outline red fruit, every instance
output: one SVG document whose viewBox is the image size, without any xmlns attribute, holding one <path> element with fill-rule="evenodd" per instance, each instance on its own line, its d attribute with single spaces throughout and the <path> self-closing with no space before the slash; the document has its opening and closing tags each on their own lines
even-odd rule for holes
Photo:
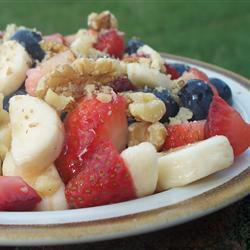
<svg viewBox="0 0 250 250">
<path fill-rule="evenodd" d="M 37 204 L 41 201 L 41 197 L 38 195 L 36 191 L 23 181 L 24 180 L 20 177 L 14 176 L 8 177 L 10 176 L 0 176 L 0 211 L 26 211 L 33 210 Z"/>
<path fill-rule="evenodd" d="M 125 147 L 127 142 L 127 132 L 128 134 L 126 111 L 126 103 L 123 97 L 114 95 L 112 102 L 104 103 L 95 98 L 91 99 L 84 98 L 80 100 L 74 110 L 71 111 L 67 116 L 64 123 L 65 129 L 65 141 L 64 146 L 60 155 L 56 162 L 56 166 L 64 182 L 66 183 L 82 169 L 85 160 L 85 156 L 88 151 L 91 144 L 97 139 L 111 139 L 118 151 L 122 151 Z"/>
<path fill-rule="evenodd" d="M 191 73 L 192 73 L 193 77 L 193 79 L 197 79 L 202 80 L 206 82 L 209 82 L 209 78 L 208 77 L 205 73 L 201 71 L 196 68 L 190 68 L 188 72 Z"/>
<path fill-rule="evenodd" d="M 214 95 L 218 95 L 218 92 L 215 86 L 210 83 L 209 80 L 208 76 L 203 72 L 199 70 L 196 68 L 190 68 L 190 69 L 187 73 L 187 74 L 191 74 L 191 79 L 195 79 L 202 80 L 208 84 L 211 88 Z"/>
<path fill-rule="evenodd" d="M 112 87 L 115 92 L 122 92 L 132 90 L 132 91 L 137 89 L 136 88 L 126 76 L 121 76 L 119 77 L 108 85 L 111 87 Z"/>
<path fill-rule="evenodd" d="M 74 177 L 69 181 L 65 189 L 65 195 L 69 205 L 72 208 L 78 208 L 96 206 L 115 203 L 136 198 L 135 190 L 132 178 L 124 162 L 110 140 L 104 141 L 96 141 L 90 148 L 83 163 L 82 170 Z"/>
<path fill-rule="evenodd" d="M 125 46 L 124 38 L 123 37 L 117 30 L 113 29 L 108 29 L 110 30 L 105 30 L 99 33 L 96 44 L 94 44 L 94 48 L 101 51 L 106 52 L 111 56 L 117 57 L 118 58 L 122 58 L 124 52 Z"/>
<path fill-rule="evenodd" d="M 170 67 L 172 66 L 168 64 L 165 64 L 165 66 L 167 74 L 170 74 L 171 75 L 171 79 L 174 80 L 174 79 L 178 79 L 181 75 L 174 67 Z"/>
<path fill-rule="evenodd" d="M 227 137 L 229 141 L 232 146 L 235 157 L 247 150 L 250 145 L 250 124 L 246 123 L 243 119 L 240 114 L 225 102 L 222 98 L 218 96 L 214 96 L 212 101 L 210 105 L 207 122 L 205 132 L 207 137 L 211 137 L 217 135 L 223 135 Z"/>
<path fill-rule="evenodd" d="M 205 139 L 205 120 L 200 120 L 202 121 L 195 121 L 178 124 L 170 125 L 166 126 L 167 134 L 167 136 L 165 142 L 163 146 L 163 150 L 167 150 L 169 149 L 178 147 L 197 142 Z"/>
</svg>

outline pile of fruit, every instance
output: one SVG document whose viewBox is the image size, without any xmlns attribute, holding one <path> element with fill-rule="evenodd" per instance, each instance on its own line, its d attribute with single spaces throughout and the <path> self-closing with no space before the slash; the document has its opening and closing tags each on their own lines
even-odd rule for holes
<svg viewBox="0 0 250 250">
<path fill-rule="evenodd" d="M 125 44 L 124 35 L 118 28 L 117 19 L 108 11 L 90 14 L 88 18 L 88 27 L 68 36 L 57 34 L 46 36 L 34 29 L 9 24 L 0 35 L 0 90 L 1 94 L 0 119 L 0 211 L 36 210 L 57 210 L 88 207 L 116 203 L 149 195 L 175 187 L 186 185 L 232 165 L 234 159 L 248 149 L 250 142 L 250 126 L 231 105 L 233 101 L 230 87 L 220 79 L 210 78 L 197 68 L 182 64 L 166 62 L 159 53 L 138 38 L 132 38 Z"/>
</svg>

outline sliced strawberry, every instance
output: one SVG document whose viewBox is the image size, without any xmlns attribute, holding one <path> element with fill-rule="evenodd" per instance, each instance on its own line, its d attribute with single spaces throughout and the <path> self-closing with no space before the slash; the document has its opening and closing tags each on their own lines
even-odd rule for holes
<svg viewBox="0 0 250 250">
<path fill-rule="evenodd" d="M 167 134 L 167 135 L 163 148 L 163 150 L 167 150 L 169 149 L 178 147 L 197 142 L 202 140 L 205 139 L 205 130 L 204 132 L 205 124 L 206 120 L 202 120 L 200 121 L 196 121 L 179 124 L 170 125 L 166 126 Z"/>
<path fill-rule="evenodd" d="M 193 67 L 188 70 L 190 71 L 188 71 L 183 74 L 183 78 L 186 80 L 193 79 L 203 80 L 205 82 L 210 86 L 212 90 L 214 95 L 218 95 L 218 92 L 214 85 L 213 85 L 209 82 L 209 78 L 208 77 L 205 73 L 200 70 L 199 70 L 196 68 Z"/>
<path fill-rule="evenodd" d="M 171 75 L 171 79 L 174 80 L 174 79 L 178 79 L 181 75 L 176 69 L 169 64 L 167 64 L 166 62 L 165 67 L 167 74 L 170 74 Z"/>
<path fill-rule="evenodd" d="M 206 82 L 209 82 L 209 78 L 208 77 L 205 73 L 200 70 L 197 69 L 197 68 L 191 67 L 193 68 L 190 68 L 188 72 L 192 74 L 193 75 L 193 79 L 197 79 L 202 80 Z"/>
<path fill-rule="evenodd" d="M 78 208 L 96 206 L 120 202 L 136 198 L 135 190 L 132 178 L 124 162 L 110 140 L 102 141 L 97 140 L 94 144 L 91 145 L 83 163 L 81 172 L 69 181 L 65 189 L 65 195 L 70 208 Z"/>
<path fill-rule="evenodd" d="M 120 34 L 117 30 L 113 29 L 108 29 L 110 30 L 105 30 L 99 33 L 96 44 L 94 44 L 94 48 L 101 51 L 106 52 L 111 56 L 117 57 L 118 58 L 122 58 L 124 52 L 125 46 L 123 35 Z"/>
<path fill-rule="evenodd" d="M 123 97 L 114 95 L 112 101 L 107 103 L 104 103 L 95 98 L 89 99 L 84 98 L 79 101 L 75 109 L 70 112 L 67 116 L 64 123 L 65 127 L 65 144 L 59 157 L 56 161 L 56 165 L 59 172 L 65 183 L 66 183 L 82 169 L 85 159 L 85 155 L 88 151 L 90 146 L 94 141 L 94 140 L 99 138 L 104 139 L 111 139 L 118 151 L 123 150 L 127 142 L 127 134 L 128 132 L 126 114 L 126 103 Z"/>
<path fill-rule="evenodd" d="M 217 135 L 223 135 L 227 137 L 234 150 L 234 155 L 237 156 L 247 150 L 250 145 L 250 124 L 246 123 L 243 119 L 240 114 L 225 102 L 222 98 L 218 96 L 214 96 L 211 104 L 209 109 L 208 118 L 205 131 L 206 131 L 206 137 L 211 137 Z"/>
<path fill-rule="evenodd" d="M 38 195 L 36 191 L 23 181 L 24 180 L 20 177 L 14 176 L 8 177 L 10 176 L 0 176 L 0 211 L 26 211 L 33 210 L 37 204 L 41 201 L 41 197 Z"/>
</svg>

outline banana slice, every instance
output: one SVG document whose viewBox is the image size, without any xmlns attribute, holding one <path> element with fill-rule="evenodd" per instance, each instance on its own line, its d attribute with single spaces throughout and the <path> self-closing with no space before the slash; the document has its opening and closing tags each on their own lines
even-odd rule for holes
<svg viewBox="0 0 250 250">
<path fill-rule="evenodd" d="M 227 138 L 223 136 L 215 136 L 206 140 L 177 149 L 162 156 L 160 156 L 158 160 L 159 174 L 157 186 L 157 190 L 162 191 L 174 187 L 183 186 L 207 176 L 213 173 L 228 167 L 233 163 L 234 157 L 232 148 Z"/>
<path fill-rule="evenodd" d="M 127 72 L 129 80 L 137 87 L 140 88 L 145 86 L 152 87 L 161 87 L 169 89 L 173 88 L 172 87 L 172 81 L 171 81 L 169 76 L 160 72 L 159 70 L 153 68 L 149 68 L 148 66 L 142 64 L 136 63 L 131 63 L 127 65 Z"/>
<path fill-rule="evenodd" d="M 142 53 L 143 54 L 148 55 L 150 56 L 152 60 L 151 67 L 159 70 L 163 67 L 164 63 L 164 61 L 160 54 L 152 48 L 151 47 L 147 45 L 143 45 L 143 46 L 139 48 L 137 52 L 138 54 Z"/>
<path fill-rule="evenodd" d="M 132 177 L 136 192 L 137 197 L 142 197 L 154 193 L 156 187 L 158 174 L 157 161 L 157 156 L 155 148 L 152 144 L 147 142 L 140 143 L 141 144 L 127 148 L 121 154 L 121 156 L 125 162 L 127 166 Z"/>
<path fill-rule="evenodd" d="M 18 42 L 14 41 L 7 41 L 0 45 L 0 90 L 4 95 L 8 95 L 16 90 L 21 86 L 24 81 L 26 77 L 26 71 L 30 68 L 32 64 L 32 60 L 28 54 L 22 46 Z"/>
<path fill-rule="evenodd" d="M 42 200 L 37 206 L 36 210 L 41 210 L 45 211 L 52 210 L 62 210 L 68 208 L 66 199 L 64 194 L 64 190 L 65 186 L 60 177 L 55 166 L 52 164 L 44 171 L 38 176 L 32 175 L 28 173 L 23 172 L 16 166 L 13 158 L 10 152 L 8 152 L 3 163 L 2 170 L 4 176 L 20 176 L 31 186 L 42 196 Z"/>
<path fill-rule="evenodd" d="M 39 193 L 42 197 L 49 196 L 55 193 L 60 187 L 62 182 L 60 177 L 54 164 L 52 164 L 45 169 L 41 174 L 37 175 L 32 175 L 29 173 L 23 172 L 15 163 L 11 153 L 9 152 L 8 152 L 3 162 L 2 168 L 3 176 L 20 176 Z"/>
<path fill-rule="evenodd" d="M 50 196 L 43 197 L 41 202 L 37 205 L 36 210 L 39 211 L 47 211 L 60 210 L 64 210 L 68 209 L 68 207 L 64 192 L 64 185 L 61 185 L 57 192 Z"/>
<path fill-rule="evenodd" d="M 55 110 L 46 103 L 38 98 L 27 95 L 18 95 L 10 98 L 10 105 L 9 109 L 11 129 L 12 130 L 11 153 L 17 167 L 22 168 L 22 172 L 28 173 L 31 175 L 37 175 L 53 163 L 60 153 L 64 139 L 64 132 L 62 123 Z"/>
</svg>

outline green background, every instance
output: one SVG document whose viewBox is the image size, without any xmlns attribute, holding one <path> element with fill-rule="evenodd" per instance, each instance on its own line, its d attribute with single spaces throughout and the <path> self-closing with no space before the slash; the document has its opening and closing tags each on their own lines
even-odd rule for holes
<svg viewBox="0 0 250 250">
<path fill-rule="evenodd" d="M 250 1 L 246 0 L 238 1 L 217 1 L 213 0 L 201 1 L 125 1 L 24 1 L 6 1 L 0 0 L 0 29 L 4 29 L 5 25 L 12 22 L 30 27 L 35 27 L 44 33 L 49 33 L 60 32 L 64 34 L 68 34 L 73 33 L 80 28 L 86 27 L 87 15 L 93 11 L 111 10 L 119 19 L 120 27 L 126 34 L 126 39 L 134 35 L 138 36 L 158 51 L 162 51 L 170 53 L 194 58 L 218 65 L 238 73 L 246 77 L 250 78 Z"/>
</svg>

